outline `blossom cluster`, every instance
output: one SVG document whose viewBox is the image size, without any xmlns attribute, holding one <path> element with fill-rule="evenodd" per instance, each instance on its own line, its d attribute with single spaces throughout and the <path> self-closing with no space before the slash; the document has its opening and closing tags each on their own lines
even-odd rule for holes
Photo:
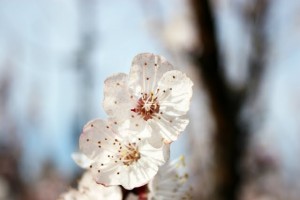
<svg viewBox="0 0 300 200">
<path fill-rule="evenodd" d="M 77 164 L 87 170 L 81 181 L 77 190 L 71 190 L 59 197 L 66 200 L 71 199 L 122 199 L 122 195 L 118 196 L 101 198 L 93 198 L 96 188 L 104 195 L 114 193 L 122 194 L 119 186 L 129 190 L 148 184 L 148 190 L 143 195 L 152 200 L 169 199 L 191 199 L 188 188 L 185 183 L 187 175 L 179 175 L 178 168 L 184 164 L 182 158 L 169 163 L 170 151 L 170 143 L 174 142 L 182 131 L 184 131 L 189 122 L 187 115 L 190 105 L 193 83 L 185 74 L 177 70 L 163 57 L 148 53 L 143 53 L 134 57 L 129 75 L 122 73 L 114 74 L 105 80 L 103 107 L 109 119 L 96 119 L 89 122 L 85 125 L 79 140 L 80 153 L 73 154 L 73 158 Z M 88 190 L 82 190 L 81 184 L 87 184 L 87 178 L 91 183 L 87 186 Z"/>
</svg>

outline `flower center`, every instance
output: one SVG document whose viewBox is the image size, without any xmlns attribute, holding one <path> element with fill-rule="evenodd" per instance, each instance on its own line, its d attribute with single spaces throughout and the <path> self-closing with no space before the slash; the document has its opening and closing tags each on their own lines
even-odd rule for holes
<svg viewBox="0 0 300 200">
<path fill-rule="evenodd" d="M 138 100 L 136 108 L 130 110 L 137 113 L 142 116 L 142 118 L 146 121 L 153 118 L 154 115 L 159 112 L 159 109 L 160 107 L 157 100 L 157 97 L 154 97 L 153 93 L 151 92 L 149 96 L 147 93 L 144 93 L 142 97 Z"/>
<path fill-rule="evenodd" d="M 122 160 L 123 164 L 128 166 L 135 162 L 137 162 L 140 158 L 141 157 L 137 147 L 136 147 L 135 143 L 131 144 L 130 142 L 129 144 L 125 146 L 124 150 L 121 152 L 121 156 L 120 156 Z"/>
</svg>

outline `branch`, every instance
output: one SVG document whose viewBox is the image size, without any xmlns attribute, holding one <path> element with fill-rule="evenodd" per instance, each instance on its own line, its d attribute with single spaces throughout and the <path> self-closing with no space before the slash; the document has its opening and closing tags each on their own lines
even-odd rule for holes
<svg viewBox="0 0 300 200">
<path fill-rule="evenodd" d="M 212 199 L 225 199 L 232 200 L 236 199 L 236 195 L 238 188 L 241 179 L 237 170 L 237 163 L 240 159 L 241 155 L 236 142 L 241 140 L 242 136 L 246 134 L 238 125 L 239 112 L 244 98 L 244 91 L 232 91 L 228 86 L 221 71 L 215 26 L 215 21 L 213 17 L 211 7 L 208 0 L 203 0 L 199 1 L 195 0 L 191 0 L 194 11 L 199 32 L 199 39 L 201 42 L 201 52 L 196 52 L 193 56 L 195 62 L 200 69 L 202 79 L 206 88 L 206 91 L 210 98 L 211 111 L 215 120 L 216 128 L 214 135 L 215 147 L 214 145 L 215 157 L 214 179 L 215 189 Z"/>
</svg>

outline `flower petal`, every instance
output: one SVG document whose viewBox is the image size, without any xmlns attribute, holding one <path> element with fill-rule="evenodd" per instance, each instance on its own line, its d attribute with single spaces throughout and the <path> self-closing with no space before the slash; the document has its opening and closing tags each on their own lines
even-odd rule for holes
<svg viewBox="0 0 300 200">
<path fill-rule="evenodd" d="M 169 147 L 170 146 L 166 145 L 160 148 L 155 148 L 150 145 L 144 141 L 139 145 L 140 157 L 137 161 L 128 166 L 121 162 L 113 162 L 107 163 L 103 165 L 98 162 L 94 163 L 91 170 L 95 179 L 97 183 L 105 185 L 122 185 L 126 189 L 130 190 L 136 187 L 139 187 L 146 184 L 154 177 L 158 170 L 160 166 L 164 164 L 168 160 L 169 156 L 169 151 Z"/>
<path fill-rule="evenodd" d="M 157 173 L 159 166 L 163 165 L 169 158 L 169 145 L 164 145 L 159 148 L 155 148 L 148 143 L 144 135 L 150 135 L 150 129 L 144 129 L 141 133 L 136 133 L 132 130 L 120 129 L 114 129 L 108 126 L 111 122 L 98 119 L 90 122 L 85 126 L 82 134 L 80 137 L 80 149 L 88 158 L 94 161 L 89 167 L 96 182 L 105 186 L 112 185 L 121 185 L 128 190 L 146 184 Z"/>
<path fill-rule="evenodd" d="M 192 88 L 193 84 L 191 80 L 183 73 L 179 71 L 175 70 L 173 70 L 165 73 L 159 81 L 158 84 L 159 92 L 158 96 L 160 107 L 160 108 L 164 113 L 169 115 L 172 116 L 180 116 L 186 114 L 186 113 L 189 109 L 192 95 Z"/>
<path fill-rule="evenodd" d="M 78 186 L 78 190 L 83 193 L 87 194 L 89 200 L 96 200 L 100 199 L 111 200 L 121 200 L 122 198 L 122 192 L 120 187 L 119 186 L 115 186 L 107 187 L 97 184 L 93 178 L 93 177 L 90 171 L 86 171 L 82 177 L 80 181 Z"/>
<path fill-rule="evenodd" d="M 72 158 L 79 167 L 80 165 L 80 167 L 85 169 L 89 167 L 94 161 L 90 159 L 85 155 L 81 153 L 77 152 L 76 153 L 72 153 L 71 158 L 72 156 Z"/>
<path fill-rule="evenodd" d="M 163 140 L 165 144 L 166 143 L 170 143 L 176 140 L 181 132 L 184 131 L 189 122 L 189 121 L 186 115 L 185 116 L 175 117 L 164 114 L 159 120 L 153 120 L 149 122 L 152 129 L 151 143 L 152 145 L 154 140 L 157 143 Z"/>
<path fill-rule="evenodd" d="M 93 160 L 102 159 L 103 161 L 110 160 L 106 157 L 115 147 L 114 146 L 115 140 L 119 138 L 118 137 L 116 133 L 114 132 L 110 122 L 99 119 L 97 119 L 87 123 L 84 127 L 83 132 L 80 137 L 79 140 L 79 147 L 82 153 L 86 155 L 89 159 Z"/>
<path fill-rule="evenodd" d="M 149 182 L 148 187 L 149 190 L 148 199 L 163 200 L 175 200 L 188 199 L 192 199 L 191 192 L 191 188 L 187 182 L 188 177 L 187 173 L 182 173 L 182 169 L 185 165 L 184 164 L 184 159 L 182 155 L 181 157 L 171 162 L 169 162 L 162 166 L 155 177 Z"/>
<path fill-rule="evenodd" d="M 103 106 L 105 111 L 109 116 L 118 120 L 119 119 L 128 119 L 130 116 L 130 110 L 133 106 L 134 108 L 134 104 L 137 100 L 134 97 L 129 94 L 128 89 L 128 75 L 123 73 L 119 73 L 111 76 L 105 80 L 104 89 L 104 97 Z"/>
<path fill-rule="evenodd" d="M 71 189 L 67 192 L 61 195 L 60 196 L 58 200 L 96 200 L 100 199 L 111 200 L 121 200 L 122 198 L 122 192 L 120 187 L 116 186 L 109 187 L 105 187 L 101 185 L 99 185 L 94 181 L 90 171 L 86 171 L 79 182 L 78 186 L 78 190 Z"/>
<path fill-rule="evenodd" d="M 148 183 L 157 173 L 159 169 L 159 166 L 162 166 L 165 162 L 169 160 L 170 150 L 170 146 L 168 145 L 164 145 L 159 148 L 156 148 L 151 145 L 146 141 L 145 141 L 140 145 L 140 149 L 141 158 L 135 163 L 127 168 L 127 173 L 123 173 L 122 180 L 121 178 L 121 183 L 123 187 L 129 190 L 133 189 L 135 187 L 139 187 Z"/>
<path fill-rule="evenodd" d="M 168 71 L 173 69 L 173 67 L 164 57 L 156 55 L 149 53 L 144 53 L 138 55 L 134 57 L 132 64 L 132 65 L 129 76 L 129 88 L 131 89 L 132 93 L 138 96 L 142 93 L 148 93 L 153 92 L 157 85 L 158 80 L 161 78 L 164 73 Z"/>
<path fill-rule="evenodd" d="M 79 191 L 72 189 L 70 189 L 70 190 L 60 195 L 57 200 L 82 200 L 82 196 L 83 196 Z"/>
</svg>

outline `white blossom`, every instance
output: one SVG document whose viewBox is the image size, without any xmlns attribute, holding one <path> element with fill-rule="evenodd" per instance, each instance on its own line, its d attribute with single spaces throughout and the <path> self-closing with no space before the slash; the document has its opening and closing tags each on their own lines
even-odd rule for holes
<svg viewBox="0 0 300 200">
<path fill-rule="evenodd" d="M 87 156 L 80 152 L 75 152 L 77 153 L 72 153 L 71 158 L 72 156 L 72 158 L 78 166 L 79 166 L 84 169 L 90 168 L 89 167 L 93 162 L 93 160 L 89 159 Z"/>
<path fill-rule="evenodd" d="M 71 189 L 67 192 L 61 195 L 58 200 L 97 200 L 101 199 L 110 200 L 121 200 L 122 198 L 122 192 L 120 187 L 118 186 L 114 186 L 106 187 L 102 185 L 98 184 L 94 181 L 92 176 L 90 172 L 86 171 L 78 184 L 78 188 L 76 191 L 75 189 Z"/>
<path fill-rule="evenodd" d="M 189 109 L 192 95 L 192 89 L 193 83 L 185 74 L 177 70 L 173 70 L 173 66 L 164 58 L 160 56 L 148 53 L 144 53 L 136 56 L 133 60 L 131 69 L 129 75 L 122 73 L 116 74 L 106 79 L 104 90 L 104 100 L 103 105 L 106 112 L 109 116 L 120 122 L 130 119 L 130 128 L 134 130 L 142 130 L 148 125 L 152 130 L 151 135 L 154 140 L 163 140 L 166 144 L 175 141 L 180 133 L 185 129 L 189 121 L 186 114 Z"/>
<path fill-rule="evenodd" d="M 70 190 L 60 195 L 57 200 L 78 200 L 82 199 L 84 200 L 84 195 L 77 190 L 73 189 L 70 189 Z"/>
<path fill-rule="evenodd" d="M 192 199 L 191 192 L 191 187 L 187 184 L 188 174 L 181 171 L 181 170 L 185 165 L 183 155 L 181 157 L 171 162 L 166 163 L 165 165 L 161 167 L 157 175 L 149 182 L 148 186 L 149 192 L 148 196 L 148 200 L 185 200 Z"/>
<path fill-rule="evenodd" d="M 169 145 L 163 145 L 158 148 L 156 148 L 149 144 L 147 140 L 144 136 L 149 134 L 149 130 L 145 129 L 139 132 L 128 129 L 123 129 L 115 125 L 117 121 L 96 119 L 86 124 L 80 137 L 79 145 L 81 151 L 88 159 L 92 161 L 89 167 L 96 182 L 105 186 L 112 185 L 121 185 L 127 189 L 132 189 L 143 185 L 149 182 L 156 174 L 160 166 L 164 164 L 169 158 Z"/>
</svg>

